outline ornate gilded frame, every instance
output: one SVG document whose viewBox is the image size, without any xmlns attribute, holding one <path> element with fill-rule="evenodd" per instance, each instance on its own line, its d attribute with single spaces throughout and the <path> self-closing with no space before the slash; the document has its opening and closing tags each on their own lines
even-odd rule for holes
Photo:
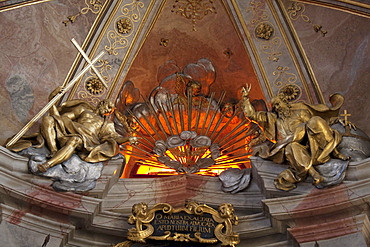
<svg viewBox="0 0 370 247">
<path fill-rule="evenodd" d="M 216 210 L 209 206 L 204 204 L 199 204 L 196 202 L 188 202 L 184 207 L 175 209 L 174 207 L 167 203 L 159 203 L 155 205 L 150 209 L 146 203 L 142 202 L 134 205 L 132 209 L 132 214 L 128 220 L 128 224 L 135 224 L 135 228 L 129 229 L 127 235 L 127 239 L 136 242 L 144 243 L 148 240 L 177 241 L 186 242 L 195 242 L 207 244 L 213 244 L 220 241 L 223 246 L 234 246 L 240 243 L 239 234 L 232 231 L 232 226 L 238 224 L 238 217 L 234 215 L 234 208 L 232 204 L 226 203 L 221 204 Z M 162 214 L 168 217 L 176 218 L 175 215 L 179 213 L 186 213 L 190 223 L 190 220 L 195 221 L 200 220 L 207 214 L 211 216 L 207 220 L 209 225 L 214 224 L 211 222 L 216 222 L 213 233 L 215 237 L 207 238 L 202 237 L 200 232 L 195 231 L 181 232 L 181 230 L 177 232 L 166 230 L 163 235 L 153 235 L 158 225 L 155 224 L 156 219 L 160 218 Z M 186 223 L 186 216 L 182 216 L 182 221 Z M 127 244 L 127 241 L 115 246 L 125 246 L 122 244 Z M 181 218 L 181 216 L 177 216 L 177 218 Z"/>
</svg>

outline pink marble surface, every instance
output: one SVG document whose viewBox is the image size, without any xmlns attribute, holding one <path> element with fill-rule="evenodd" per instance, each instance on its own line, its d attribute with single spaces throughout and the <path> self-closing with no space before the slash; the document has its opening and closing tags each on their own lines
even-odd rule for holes
<svg viewBox="0 0 370 247">
<path fill-rule="evenodd" d="M 70 15 L 77 14 L 85 5 L 84 1 L 62 0 L 60 1 L 52 1 L 7 11 L 0 13 L 0 104 L 3 108 L 0 112 L 0 144 L 4 145 L 5 140 L 16 133 L 46 104 L 48 95 L 53 89 L 62 84 L 77 53 L 77 52 L 70 40 L 74 37 L 81 45 L 96 15 L 91 13 L 80 15 L 73 24 L 69 23 L 66 27 L 62 22 Z M 33 129 L 37 129 L 37 125 Z"/>
<path fill-rule="evenodd" d="M 97 236 L 96 242 L 114 242 L 133 226 L 128 224 L 127 218 L 131 213 L 132 207 L 135 203 L 146 202 L 150 207 L 157 203 L 165 202 L 177 207 L 182 207 L 186 201 L 195 201 L 215 207 L 225 202 L 233 204 L 240 219 L 240 225 L 234 229 L 246 239 L 258 242 L 277 234 L 283 239 L 287 229 L 298 243 L 310 243 L 316 241 L 329 241 L 329 245 L 321 246 L 339 246 L 335 244 L 339 237 L 348 243 L 352 238 L 357 238 L 356 243 L 364 243 L 366 237 L 367 223 L 363 215 L 367 214 L 368 209 L 370 179 L 366 178 L 359 181 L 346 181 L 340 185 L 320 190 L 316 189 L 312 186 L 295 196 L 286 191 L 284 195 L 265 199 L 259 189 L 253 184 L 246 190 L 237 194 L 228 194 L 221 191 L 221 183 L 217 178 L 198 176 L 193 174 L 169 177 L 144 179 L 140 178 L 124 179 L 114 182 L 111 186 L 105 183 L 106 187 L 81 195 L 70 193 L 55 192 L 50 185 L 52 181 L 48 179 L 25 173 L 12 172 L 0 164 L 0 188 L 2 219 L 0 226 L 0 236 L 6 235 L 5 230 L 15 229 L 23 234 L 27 234 L 38 241 L 46 237 L 33 231 L 42 227 L 52 234 L 51 242 L 66 237 L 69 244 L 79 241 L 87 241 L 77 246 L 90 246 L 88 240 L 93 234 Z M 112 167 L 107 165 L 104 172 L 107 180 L 109 176 L 115 176 L 114 170 L 117 166 Z M 92 231 L 87 235 L 77 233 L 85 230 Z M 277 176 L 271 168 L 269 178 Z M 13 235 L 9 235 L 8 242 L 14 242 Z M 2 161 L 6 153 L 0 155 Z M 263 174 L 269 172 L 262 169 Z M 96 198 L 100 194 L 104 195 L 100 198 Z M 254 205 L 250 202 L 255 199 Z"/>
<path fill-rule="evenodd" d="M 316 78 L 319 84 L 326 102 L 328 102 L 329 95 L 336 93 L 340 93 L 345 96 L 346 100 L 342 109 L 347 109 L 352 116 L 348 119 L 370 135 L 370 126 L 368 123 L 370 116 L 370 97 L 367 96 L 370 89 L 370 58 L 368 55 L 370 52 L 370 18 L 366 18 L 335 9 L 321 7 L 316 5 L 304 4 L 305 12 L 300 11 L 298 14 L 303 13 L 312 23 L 305 22 L 301 16 L 296 20 L 291 21 L 298 35 Z M 321 25 L 323 30 L 328 31 L 324 38 L 320 32 L 316 33 L 313 28 L 313 24 Z M 286 9 L 291 6 L 292 1 L 284 1 Z"/>
<path fill-rule="evenodd" d="M 288 229 L 289 233 L 293 236 L 296 241 L 301 244 L 307 242 L 311 242 L 323 240 L 336 238 L 345 235 L 349 235 L 357 232 L 361 232 L 363 228 L 358 226 L 361 225 L 360 221 L 363 221 L 363 217 L 350 217 L 345 219 L 335 220 L 331 219 L 331 221 L 323 223 L 310 225 L 305 227 L 297 227 Z M 357 244 L 352 246 L 358 246 Z"/>
</svg>

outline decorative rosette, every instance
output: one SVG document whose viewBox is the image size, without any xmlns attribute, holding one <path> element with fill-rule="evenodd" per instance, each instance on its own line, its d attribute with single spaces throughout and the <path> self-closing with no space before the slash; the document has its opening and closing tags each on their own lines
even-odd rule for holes
<svg viewBox="0 0 370 247">
<path fill-rule="evenodd" d="M 173 135 L 173 136 L 168 137 L 166 141 L 166 145 L 168 149 L 173 148 L 180 146 L 184 146 L 186 144 L 186 140 L 182 139 L 181 137 L 177 135 Z"/>
<path fill-rule="evenodd" d="M 180 138 L 184 140 L 189 140 L 195 138 L 197 136 L 196 132 L 192 131 L 183 131 L 182 133 L 181 131 Z"/>
<path fill-rule="evenodd" d="M 193 147 L 197 148 L 202 147 L 209 147 L 212 143 L 210 138 L 206 136 L 196 136 L 195 138 L 190 141 L 190 145 Z"/>
<path fill-rule="evenodd" d="M 156 141 L 154 149 L 153 147 L 153 152 L 158 155 L 161 156 L 163 156 L 165 153 L 167 149 L 166 144 L 164 141 L 160 140 L 158 140 L 159 141 Z"/>
</svg>

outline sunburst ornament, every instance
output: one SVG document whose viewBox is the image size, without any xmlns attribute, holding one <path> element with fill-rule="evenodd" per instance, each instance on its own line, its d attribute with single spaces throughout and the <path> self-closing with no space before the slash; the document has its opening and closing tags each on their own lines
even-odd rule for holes
<svg viewBox="0 0 370 247">
<path fill-rule="evenodd" d="M 127 34 L 131 32 L 133 27 L 131 20 L 129 18 L 125 17 L 126 18 L 120 18 L 122 19 L 118 20 L 116 24 L 118 33 L 123 34 Z"/>
<path fill-rule="evenodd" d="M 90 78 L 86 83 L 86 89 L 92 94 L 97 95 L 102 93 L 104 89 L 104 86 L 102 82 L 97 78 Z"/>
<path fill-rule="evenodd" d="M 290 102 L 298 100 L 300 97 L 302 92 L 301 91 L 300 87 L 294 84 L 284 85 L 279 91 L 279 94 L 285 95 L 283 96 Z"/>
<path fill-rule="evenodd" d="M 185 104 L 175 103 L 176 95 L 169 95 L 159 104 L 153 104 L 151 100 L 138 105 L 131 110 L 127 109 L 127 113 L 136 121 L 139 127 L 132 133 L 139 138 L 138 145 L 130 147 L 122 147 L 122 151 L 128 161 L 123 172 L 123 178 L 132 177 L 150 177 L 174 175 L 188 173 L 211 176 L 217 176 L 223 171 L 229 168 L 236 168 L 241 169 L 250 167 L 249 161 L 250 151 L 244 148 L 259 127 L 242 116 L 240 108 L 236 109 L 231 116 L 220 110 L 225 93 L 222 94 L 219 100 L 214 100 L 214 92 L 210 98 L 203 98 L 209 103 L 205 105 L 193 105 L 191 94 L 186 95 L 188 99 Z"/>
</svg>

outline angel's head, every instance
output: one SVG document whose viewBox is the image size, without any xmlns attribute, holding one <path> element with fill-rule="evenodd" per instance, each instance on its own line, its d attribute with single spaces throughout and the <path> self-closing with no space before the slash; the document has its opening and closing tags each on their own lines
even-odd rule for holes
<svg viewBox="0 0 370 247">
<path fill-rule="evenodd" d="M 201 83 L 195 80 L 191 79 L 187 84 L 188 91 L 190 91 L 193 97 L 195 96 L 199 96 L 201 92 L 202 87 Z"/>
</svg>

